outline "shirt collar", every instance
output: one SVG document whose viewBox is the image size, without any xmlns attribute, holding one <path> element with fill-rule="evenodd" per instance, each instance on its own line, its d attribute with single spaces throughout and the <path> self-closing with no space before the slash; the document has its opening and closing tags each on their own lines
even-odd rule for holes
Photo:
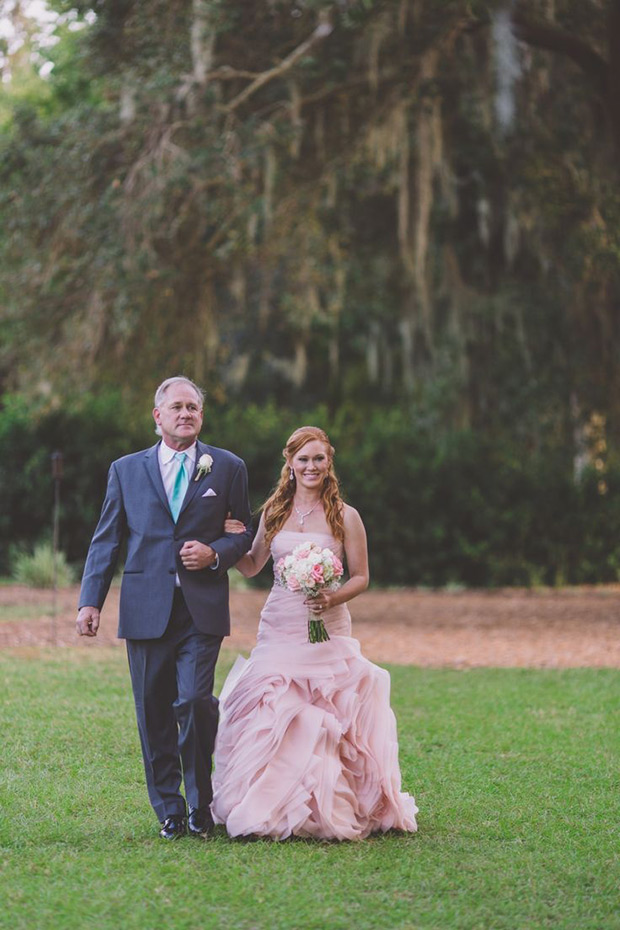
<svg viewBox="0 0 620 930">
<path fill-rule="evenodd" d="M 164 465 L 169 464 L 177 451 L 171 448 L 162 440 L 160 444 L 158 453 L 160 462 Z M 196 458 L 196 441 L 191 446 L 184 450 L 192 466 L 195 462 Z"/>
</svg>

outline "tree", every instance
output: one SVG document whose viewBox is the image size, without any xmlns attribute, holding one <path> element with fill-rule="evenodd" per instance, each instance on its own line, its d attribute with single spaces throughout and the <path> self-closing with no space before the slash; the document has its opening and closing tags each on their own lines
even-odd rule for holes
<svg viewBox="0 0 620 930">
<path fill-rule="evenodd" d="M 503 2 L 395 2 L 364 0 L 247 3 L 242 0 L 156 0 L 147 7 L 132 0 L 77 5 L 81 16 L 93 9 L 98 17 L 67 52 L 73 72 L 98 90 L 92 99 L 60 97 L 59 71 L 49 84 L 58 109 L 45 118 L 28 111 L 4 140 L 4 235 L 0 244 L 3 352 L 0 362 L 6 386 L 57 391 L 122 380 L 128 391 L 143 390 L 155 371 L 185 369 L 212 385 L 216 396 L 365 402 L 403 398 L 418 408 L 433 407 L 444 423 L 495 432 L 517 429 L 528 443 L 545 443 L 551 434 L 572 443 L 571 395 L 577 395 L 585 418 L 594 408 L 609 412 L 613 429 L 618 382 L 619 206 L 615 166 L 603 149 L 592 90 L 579 71 L 611 77 L 617 57 L 599 50 L 617 14 L 617 0 L 563 0 L 542 27 L 540 5 L 517 6 L 512 18 L 519 44 L 505 27 L 508 8 Z M 564 36 L 561 56 L 535 50 L 553 37 Z"/>
</svg>

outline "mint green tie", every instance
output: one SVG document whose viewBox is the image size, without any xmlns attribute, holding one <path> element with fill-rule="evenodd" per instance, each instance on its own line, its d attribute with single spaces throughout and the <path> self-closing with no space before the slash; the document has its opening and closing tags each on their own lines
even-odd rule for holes
<svg viewBox="0 0 620 930">
<path fill-rule="evenodd" d="M 178 469 L 175 478 L 170 499 L 170 507 L 173 518 L 176 524 L 189 482 L 184 464 L 186 457 L 186 453 L 182 452 L 178 452 L 173 455 L 178 464 Z"/>
</svg>

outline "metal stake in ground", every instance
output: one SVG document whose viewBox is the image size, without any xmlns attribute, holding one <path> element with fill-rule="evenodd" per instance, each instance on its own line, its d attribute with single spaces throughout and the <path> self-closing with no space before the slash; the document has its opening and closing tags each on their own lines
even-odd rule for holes
<svg viewBox="0 0 620 930">
<path fill-rule="evenodd" d="M 53 528 L 53 600 L 52 613 L 51 636 L 53 646 L 57 645 L 57 612 L 58 574 L 57 565 L 59 545 L 60 488 L 61 482 L 63 475 L 63 457 L 61 452 L 56 451 L 51 454 L 52 474 L 54 485 Z"/>
</svg>

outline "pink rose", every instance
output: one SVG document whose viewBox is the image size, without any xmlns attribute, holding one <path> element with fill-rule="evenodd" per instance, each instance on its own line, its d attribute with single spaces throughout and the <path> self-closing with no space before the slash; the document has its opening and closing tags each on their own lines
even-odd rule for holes
<svg viewBox="0 0 620 930">
<path fill-rule="evenodd" d="M 324 584 L 324 577 L 323 566 L 319 564 L 315 564 L 312 568 L 311 573 L 311 577 L 312 581 L 318 584 Z"/>
<path fill-rule="evenodd" d="M 297 592 L 301 590 L 301 586 L 298 580 L 293 576 L 288 579 L 288 589 L 294 592 Z"/>
<path fill-rule="evenodd" d="M 336 577 L 340 577 L 343 573 L 344 569 L 343 570 L 343 565 L 339 558 L 333 555 L 333 570 Z"/>
<path fill-rule="evenodd" d="M 302 559 L 307 558 L 310 554 L 311 549 L 305 549 L 301 550 L 296 553 L 298 558 Z"/>
</svg>

